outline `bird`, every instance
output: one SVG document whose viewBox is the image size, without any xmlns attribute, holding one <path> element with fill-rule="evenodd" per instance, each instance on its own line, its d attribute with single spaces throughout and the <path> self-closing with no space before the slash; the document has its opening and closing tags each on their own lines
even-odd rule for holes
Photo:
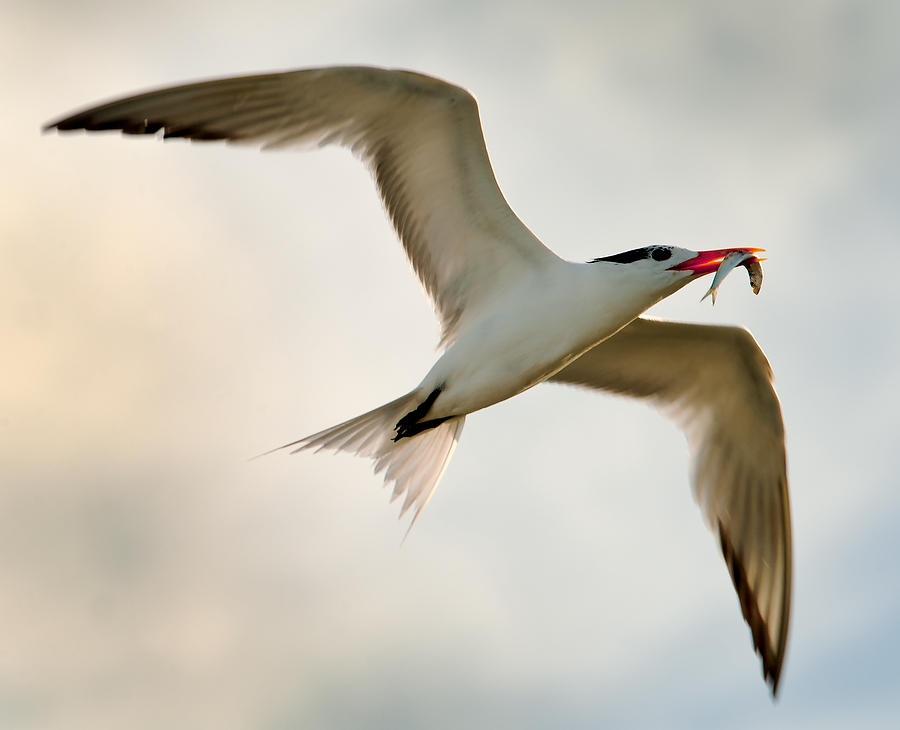
<svg viewBox="0 0 900 730">
<path fill-rule="evenodd" d="M 691 454 L 690 478 L 693 494 L 721 550 L 773 698 L 777 695 L 787 644 L 791 607 L 792 543 L 783 419 L 770 364 L 746 328 L 663 321 L 643 315 L 649 307 L 718 267 L 730 253 L 762 251 L 743 248 L 696 251 L 669 245 L 650 245 L 582 262 L 567 261 L 546 247 L 515 214 L 500 191 L 489 159 L 475 96 L 460 86 L 413 71 L 360 66 L 335 66 L 213 79 L 167 87 L 103 103 L 53 121 L 43 130 L 116 130 L 126 134 L 248 145 L 269 150 L 337 145 L 349 148 L 370 170 L 391 223 L 441 322 L 440 355 L 418 385 L 388 404 L 278 448 L 296 451 L 328 449 L 367 457 L 402 502 L 401 516 L 412 508 L 411 528 L 432 495 L 456 447 L 467 416 L 547 381 L 645 399 L 673 419 L 685 432 Z"/>
</svg>

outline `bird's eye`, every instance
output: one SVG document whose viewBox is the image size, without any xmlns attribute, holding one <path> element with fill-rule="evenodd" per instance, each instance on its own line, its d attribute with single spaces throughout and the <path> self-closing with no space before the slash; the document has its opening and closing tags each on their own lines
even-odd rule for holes
<svg viewBox="0 0 900 730">
<path fill-rule="evenodd" d="M 653 260 L 658 261 L 664 261 L 670 258 L 672 254 L 671 250 L 667 248 L 663 248 L 655 248 L 651 251 L 650 255 Z"/>
</svg>

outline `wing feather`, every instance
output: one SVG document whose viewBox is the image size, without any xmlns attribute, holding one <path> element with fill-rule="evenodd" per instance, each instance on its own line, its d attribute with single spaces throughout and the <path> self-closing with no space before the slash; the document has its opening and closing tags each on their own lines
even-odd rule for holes
<svg viewBox="0 0 900 730">
<path fill-rule="evenodd" d="M 776 693 L 786 650 L 791 605 L 791 525 L 782 416 L 769 364 L 750 333 L 740 328 L 677 323 L 639 318 L 553 376 L 552 380 L 649 399 L 684 428 L 692 454 L 691 478 L 694 495 L 710 528 L 716 533 L 767 681 Z"/>
<path fill-rule="evenodd" d="M 476 100 L 466 90 L 437 79 L 407 71 L 360 67 L 333 67 L 205 81 L 161 89 L 98 105 L 46 125 L 48 130 L 119 130 L 128 134 L 159 134 L 171 138 L 252 144 L 267 148 L 338 144 L 352 149 L 371 169 L 389 216 L 417 274 L 435 304 L 443 326 L 442 345 L 454 341 L 468 309 L 489 298 L 492 292 L 535 268 L 558 260 L 513 213 L 497 185 L 485 146 Z"/>
</svg>

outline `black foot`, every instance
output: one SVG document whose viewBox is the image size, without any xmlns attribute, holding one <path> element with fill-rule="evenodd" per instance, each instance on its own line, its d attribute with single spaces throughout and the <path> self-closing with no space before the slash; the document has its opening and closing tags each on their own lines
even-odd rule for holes
<svg viewBox="0 0 900 730">
<path fill-rule="evenodd" d="M 392 440 L 396 442 L 403 438 L 412 437 L 424 431 L 434 428 L 438 426 L 451 417 L 442 417 L 444 418 L 433 419 L 426 421 L 422 421 L 414 424 L 410 427 L 402 430 L 398 430 L 397 434 Z"/>
<path fill-rule="evenodd" d="M 441 392 L 441 388 L 435 388 L 425 400 L 414 409 L 399 420 L 395 428 L 396 434 L 392 441 L 396 442 L 403 438 L 410 437 L 429 429 L 434 428 L 447 420 L 447 418 L 433 419 L 426 421 L 420 421 L 419 419 L 423 418 L 434 403 Z"/>
</svg>

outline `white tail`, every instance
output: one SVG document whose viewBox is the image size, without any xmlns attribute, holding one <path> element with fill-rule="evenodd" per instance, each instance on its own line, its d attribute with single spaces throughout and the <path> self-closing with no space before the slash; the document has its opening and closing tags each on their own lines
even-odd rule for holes
<svg viewBox="0 0 900 730">
<path fill-rule="evenodd" d="M 396 423 L 424 400 L 419 392 L 413 392 L 357 417 L 288 444 L 276 450 L 294 447 L 290 453 L 312 449 L 316 451 L 324 449 L 347 452 L 372 459 L 375 473 L 385 472 L 384 481 L 386 485 L 393 483 L 392 502 L 405 493 L 400 518 L 415 504 L 415 512 L 409 530 L 430 499 L 451 458 L 465 421 L 465 416 L 453 417 L 434 427 L 411 437 L 393 441 Z"/>
</svg>

